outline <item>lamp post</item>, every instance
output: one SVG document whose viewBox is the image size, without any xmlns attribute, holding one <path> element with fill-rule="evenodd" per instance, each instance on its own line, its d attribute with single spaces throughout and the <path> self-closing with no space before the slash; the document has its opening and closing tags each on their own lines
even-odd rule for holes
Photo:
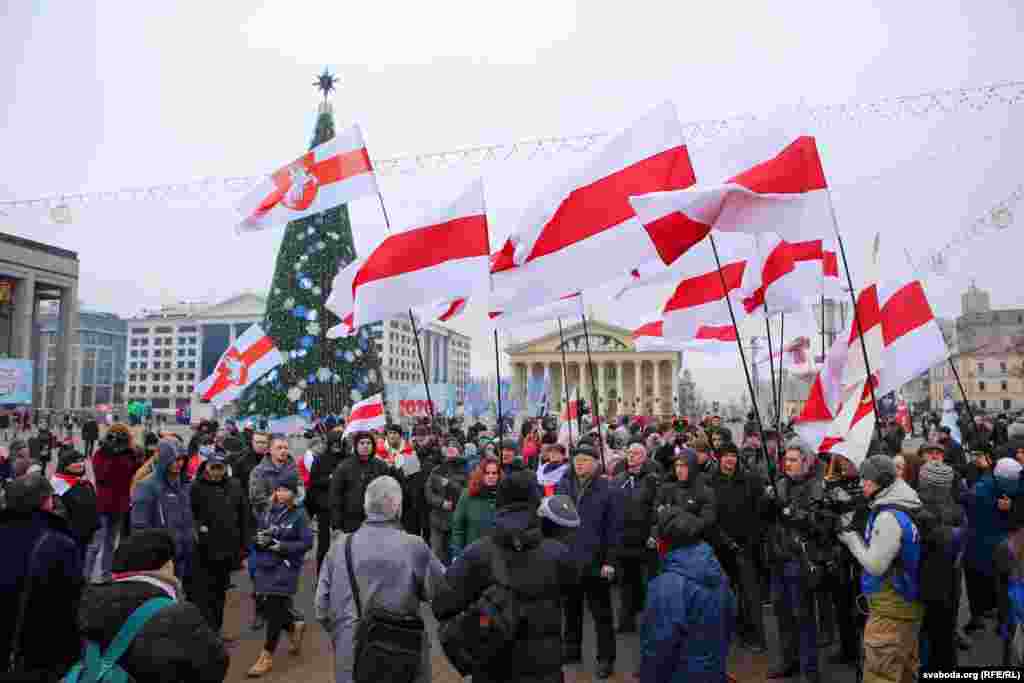
<svg viewBox="0 0 1024 683">
<path fill-rule="evenodd" d="M 850 311 L 850 301 L 832 299 L 823 297 L 819 303 L 813 304 L 813 309 L 817 328 L 822 339 L 822 363 L 827 352 L 840 332 L 845 329 Z"/>
</svg>

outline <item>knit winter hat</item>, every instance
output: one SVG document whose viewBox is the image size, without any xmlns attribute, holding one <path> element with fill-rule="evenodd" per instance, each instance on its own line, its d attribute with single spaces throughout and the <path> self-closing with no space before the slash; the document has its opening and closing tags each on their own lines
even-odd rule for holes
<svg viewBox="0 0 1024 683">
<path fill-rule="evenodd" d="M 45 497 L 54 495 L 54 490 L 48 480 L 40 473 L 29 473 L 15 479 L 8 484 L 6 495 L 6 508 L 12 512 L 19 513 L 29 513 L 39 510 Z"/>
<path fill-rule="evenodd" d="M 538 508 L 538 514 L 541 518 L 546 519 L 558 526 L 568 528 L 578 528 L 580 524 L 580 519 L 575 505 L 570 497 L 563 494 L 546 497 Z"/>
<path fill-rule="evenodd" d="M 156 571 L 175 558 L 175 543 L 170 533 L 164 529 L 141 529 L 132 531 L 131 535 L 123 537 L 114 554 L 112 570 L 116 573 L 148 571 Z"/>
<path fill-rule="evenodd" d="M 275 489 L 283 488 L 288 490 L 297 496 L 299 488 L 299 480 L 297 471 L 289 469 L 284 472 L 275 485 Z"/>
<path fill-rule="evenodd" d="M 526 504 L 533 508 L 540 504 L 540 496 L 533 473 L 525 470 L 521 470 L 510 474 L 499 482 L 496 494 L 496 507 L 500 508 L 518 504 Z"/>
<path fill-rule="evenodd" d="M 1020 478 L 1021 472 L 1024 468 L 1016 459 L 1009 457 L 1003 457 L 997 463 L 994 469 L 994 475 L 996 478 L 1015 481 Z"/>
<path fill-rule="evenodd" d="M 953 469 L 944 463 L 925 463 L 918 475 L 918 484 L 920 488 L 925 489 L 927 488 L 948 491 L 953 484 Z"/>
<path fill-rule="evenodd" d="M 72 449 L 66 449 L 61 452 L 58 461 L 57 472 L 66 472 L 69 466 L 75 463 L 86 461 L 85 455 Z"/>
<path fill-rule="evenodd" d="M 678 506 L 669 506 L 658 514 L 657 531 L 658 538 L 668 545 L 670 549 L 693 545 L 700 542 L 701 538 L 700 531 L 700 520 L 691 513 Z"/>
<path fill-rule="evenodd" d="M 885 488 L 893 484 L 896 478 L 896 469 L 892 458 L 886 455 L 873 455 L 865 460 L 860 467 L 861 480 L 871 481 L 877 483 L 880 488 Z"/>
<path fill-rule="evenodd" d="M 234 454 L 242 452 L 244 449 L 244 444 L 240 438 L 233 436 L 226 437 L 223 442 L 223 447 L 227 453 Z"/>
</svg>

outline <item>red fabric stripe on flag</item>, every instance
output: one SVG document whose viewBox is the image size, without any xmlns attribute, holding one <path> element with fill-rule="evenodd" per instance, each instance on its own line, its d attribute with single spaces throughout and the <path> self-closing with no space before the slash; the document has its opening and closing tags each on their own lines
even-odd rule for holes
<svg viewBox="0 0 1024 683">
<path fill-rule="evenodd" d="M 446 310 L 438 319 L 438 320 L 443 322 L 448 320 L 455 315 L 460 312 L 465 303 L 465 299 L 463 298 L 453 300 Z"/>
<path fill-rule="evenodd" d="M 824 391 L 821 378 L 821 373 L 819 373 L 811 387 L 807 400 L 802 411 L 797 419 L 798 422 L 809 421 L 829 421 L 834 419 L 824 395 Z"/>
<path fill-rule="evenodd" d="M 872 285 L 862 291 L 858 297 L 855 316 L 851 329 L 849 340 L 850 346 L 859 339 L 859 328 L 865 334 L 869 333 L 874 326 L 881 324 L 881 316 L 877 294 L 877 285 Z"/>
<path fill-rule="evenodd" d="M 710 231 L 711 227 L 702 223 L 693 220 L 681 212 L 673 212 L 644 226 L 655 246 L 660 257 L 665 264 L 671 264 L 684 253 L 702 240 Z"/>
<path fill-rule="evenodd" d="M 836 252 L 824 250 L 823 253 L 823 272 L 825 277 L 839 277 L 838 262 Z"/>
<path fill-rule="evenodd" d="M 238 360 L 247 368 L 253 364 L 274 348 L 273 340 L 268 336 L 263 336 L 255 342 L 242 353 L 238 355 Z M 231 385 L 227 371 L 221 372 L 222 366 L 219 362 L 214 371 L 218 377 L 201 398 L 208 400 L 226 389 Z M 233 351 L 238 352 L 232 345 L 227 352 Z"/>
<path fill-rule="evenodd" d="M 742 301 L 747 313 L 751 313 L 757 308 L 764 305 L 767 288 L 795 269 L 793 252 L 789 243 L 782 241 L 776 246 L 765 260 L 762 268 L 761 285 L 749 296 Z"/>
<path fill-rule="evenodd" d="M 810 241 L 798 242 L 789 243 L 792 256 L 794 262 L 803 262 L 823 259 L 822 240 L 814 240 Z"/>
<path fill-rule="evenodd" d="M 796 194 L 819 190 L 827 189 L 827 184 L 814 137 L 804 136 L 799 138 L 779 153 L 776 157 L 757 165 L 733 177 L 729 182 L 741 185 L 754 192 L 762 194 Z"/>
<path fill-rule="evenodd" d="M 391 235 L 371 254 L 353 280 L 353 293 L 362 284 L 436 266 L 451 260 L 475 257 L 487 257 L 489 248 L 486 217 L 482 215 L 472 215 Z"/>
<path fill-rule="evenodd" d="M 353 327 L 354 314 L 350 313 L 344 317 L 341 322 L 348 326 L 350 330 L 354 328 Z"/>
<path fill-rule="evenodd" d="M 722 326 L 703 326 L 699 328 L 696 334 L 696 339 L 701 340 L 713 340 L 725 342 L 733 342 L 738 341 L 735 328 L 731 324 Z"/>
<path fill-rule="evenodd" d="M 636 329 L 631 336 L 635 339 L 639 337 L 663 337 L 663 321 L 656 321 L 654 322 L 648 323 Z"/>
<path fill-rule="evenodd" d="M 333 183 L 365 173 L 372 172 L 372 166 L 366 148 L 362 148 L 338 154 L 313 165 L 310 170 L 317 178 L 321 185 Z"/>
<path fill-rule="evenodd" d="M 514 260 L 515 245 L 511 241 L 507 239 L 500 250 L 491 255 L 490 268 L 491 273 L 501 272 L 516 267 Z"/>
<path fill-rule="evenodd" d="M 864 417 L 873 412 L 872 389 L 875 381 L 873 377 L 865 384 L 860 398 L 858 407 L 851 419 L 849 427 L 851 429 Z"/>
<path fill-rule="evenodd" d="M 498 312 L 493 311 L 492 312 L 488 312 L 488 318 L 491 319 L 497 318 L 503 314 L 503 312 L 497 311 Z"/>
<path fill-rule="evenodd" d="M 666 150 L 589 184 L 575 189 L 563 200 L 555 213 L 544 227 L 529 255 L 527 262 L 553 253 L 607 230 L 636 215 L 627 199 L 631 196 L 655 192 L 684 189 L 694 184 L 696 180 L 685 145 Z"/>
<path fill-rule="evenodd" d="M 922 287 L 919 281 L 913 281 L 892 294 L 881 309 L 881 319 L 884 344 L 888 346 L 896 340 L 933 320 L 934 316 Z"/>
<path fill-rule="evenodd" d="M 695 277 L 686 279 L 682 281 L 664 307 L 665 312 L 695 307 L 722 299 L 725 295 L 722 285 L 722 278 L 719 271 L 715 270 Z M 722 273 L 725 277 L 726 286 L 730 292 L 741 286 L 746 260 L 722 266 Z"/>
<path fill-rule="evenodd" d="M 361 420 L 365 420 L 377 417 L 383 415 L 384 409 L 382 402 L 376 401 L 365 405 L 357 406 L 353 409 L 348 419 L 349 423 Z"/>
<path fill-rule="evenodd" d="M 833 447 L 845 441 L 845 439 L 841 437 L 827 437 L 822 440 L 818 450 L 819 453 L 829 453 Z"/>
</svg>

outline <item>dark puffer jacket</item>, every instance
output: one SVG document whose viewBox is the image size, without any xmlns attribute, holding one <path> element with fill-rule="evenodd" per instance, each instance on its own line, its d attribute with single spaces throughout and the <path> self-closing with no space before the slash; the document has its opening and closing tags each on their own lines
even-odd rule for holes
<svg viewBox="0 0 1024 683">
<path fill-rule="evenodd" d="M 562 622 L 561 595 L 575 580 L 574 568 L 565 545 L 552 539 L 543 538 L 535 509 L 526 505 L 512 505 L 497 512 L 494 534 L 467 547 L 461 558 L 450 567 L 446 575 L 446 586 L 431 604 L 434 614 L 442 620 L 454 617 L 479 598 L 485 590 L 496 582 L 492 568 L 492 553 L 503 553 L 510 585 L 523 602 L 525 617 L 522 633 L 518 634 L 515 648 L 491 669 L 473 672 L 473 683 L 544 681 L 561 681 L 562 653 Z"/>
<path fill-rule="evenodd" d="M 365 462 L 356 455 L 341 461 L 330 480 L 330 490 L 329 501 L 332 529 L 350 533 L 355 531 L 365 519 L 364 504 L 364 497 L 366 486 L 377 477 L 386 475 L 394 477 L 400 484 L 404 484 L 404 478 L 400 470 L 389 465 L 384 461 L 371 454 Z"/>
<path fill-rule="evenodd" d="M 323 519 L 324 523 L 329 523 L 330 513 L 329 501 L 331 478 L 337 467 L 350 453 L 347 442 L 341 439 L 341 432 L 330 432 L 327 438 L 327 450 L 316 459 L 310 472 L 310 483 L 306 495 L 305 506 L 310 516 Z"/>
<path fill-rule="evenodd" d="M 623 514 L 620 498 L 610 481 L 595 475 L 586 487 L 582 486 L 574 472 L 562 478 L 555 493 L 569 495 L 575 503 L 581 521 L 570 548 L 572 558 L 580 574 L 587 576 L 597 575 L 604 564 L 615 565 L 622 546 L 623 524 Z"/>
<path fill-rule="evenodd" d="M 192 572 L 192 559 L 194 548 L 194 530 L 189 486 L 186 482 L 185 468 L 172 480 L 168 474 L 168 468 L 177 457 L 176 445 L 163 440 L 151 475 L 136 486 L 132 499 L 131 522 L 132 529 L 168 529 L 175 541 L 175 571 L 179 578 L 190 577 Z"/>
<path fill-rule="evenodd" d="M 226 476 L 218 482 L 210 481 L 205 476 L 206 462 L 197 471 L 197 480 L 193 483 L 190 494 L 192 513 L 198 537 L 197 550 L 202 557 L 215 561 L 238 562 L 249 537 L 248 529 L 250 516 L 246 499 L 237 480 Z"/>
<path fill-rule="evenodd" d="M 744 547 L 752 546 L 760 540 L 762 525 L 760 513 L 761 500 L 764 488 L 763 481 L 754 473 L 738 465 L 732 476 L 726 476 L 720 470 L 710 478 L 710 484 L 715 496 L 716 515 L 723 541 L 727 539 L 735 542 Z"/>
<path fill-rule="evenodd" d="M 804 478 L 796 479 L 785 476 L 779 478 L 776 483 L 777 498 L 765 498 L 762 510 L 764 521 L 776 523 L 769 526 L 770 538 L 767 548 L 770 561 L 776 564 L 799 563 L 803 558 L 802 544 L 806 543 L 808 552 L 813 558 L 822 555 L 822 544 L 821 531 L 830 528 L 821 511 L 820 503 L 825 499 L 824 483 L 813 472 Z"/>
<path fill-rule="evenodd" d="M 59 502 L 55 511 L 66 519 L 78 544 L 84 549 L 89 543 L 100 526 L 96 492 L 93 484 L 83 477 L 76 477 L 66 474 L 57 474 L 51 480 L 51 484 L 59 498 Z"/>
<path fill-rule="evenodd" d="M 197 607 L 192 603 L 180 602 L 158 612 L 142 629 L 119 662 L 120 666 L 136 680 L 157 683 L 176 683 L 180 681 L 219 683 L 226 677 L 229 661 L 223 642 L 210 628 Z M 142 581 L 119 581 L 114 583 L 91 586 L 83 596 L 78 620 L 84 638 L 96 642 L 105 650 L 120 628 L 134 610 L 151 598 L 168 596 L 158 586 Z"/>
<path fill-rule="evenodd" d="M 462 456 L 452 459 L 448 459 L 433 469 L 426 483 L 425 495 L 430 511 L 430 521 L 431 529 L 444 532 L 449 531 L 455 508 L 462 493 L 467 488 L 468 474 L 466 460 Z M 450 504 L 450 508 L 446 510 L 443 506 L 446 502 Z"/>
<path fill-rule="evenodd" d="M 677 506 L 698 517 L 700 521 L 699 531 L 707 541 L 717 520 L 716 509 L 716 501 L 713 490 L 707 485 L 705 477 L 701 472 L 696 453 L 690 449 L 685 456 L 688 460 L 689 467 L 687 481 L 676 480 L 660 486 L 655 502 L 655 509 L 665 506 Z M 652 526 L 650 535 L 657 536 Z"/>
<path fill-rule="evenodd" d="M 263 594 L 291 596 L 297 594 L 299 577 L 302 571 L 304 556 L 313 547 L 313 536 L 309 521 L 303 508 L 295 508 L 274 504 L 259 521 L 259 531 L 266 531 L 281 546 L 275 550 L 255 548 L 249 560 L 253 569 L 255 594 Z"/>
<path fill-rule="evenodd" d="M 613 485 L 622 497 L 623 521 L 622 546 L 620 550 L 620 558 L 639 558 L 647 552 L 647 541 L 651 536 L 650 531 L 655 521 L 654 504 L 662 479 L 662 470 L 658 463 L 652 460 L 647 460 L 636 475 L 626 470 L 614 478 Z"/>
</svg>

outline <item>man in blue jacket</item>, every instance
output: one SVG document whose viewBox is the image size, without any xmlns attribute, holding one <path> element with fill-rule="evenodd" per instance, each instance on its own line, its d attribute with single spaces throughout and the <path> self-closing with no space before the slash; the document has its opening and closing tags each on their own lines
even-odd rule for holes
<svg viewBox="0 0 1024 683">
<path fill-rule="evenodd" d="M 611 483 L 598 473 L 597 452 L 589 442 L 580 442 L 573 451 L 573 471 L 559 482 L 556 493 L 568 495 L 575 503 L 581 521 L 570 547 L 570 556 L 579 570 L 580 582 L 565 594 L 565 663 L 580 662 L 581 656 L 583 601 L 585 597 L 593 617 L 597 635 L 597 679 L 607 679 L 613 673 L 616 654 L 616 645 L 611 597 L 611 582 L 615 577 L 616 554 L 622 542 L 623 526 L 623 514 L 618 495 Z"/>
<path fill-rule="evenodd" d="M 669 549 L 663 563 L 663 573 L 650 582 L 641 631 L 641 683 L 724 683 L 729 649 L 735 630 L 737 603 L 727 578 L 709 545 L 702 541 L 701 522 L 696 516 L 677 506 L 671 506 L 660 512 L 657 530 L 659 541 Z"/>
</svg>

